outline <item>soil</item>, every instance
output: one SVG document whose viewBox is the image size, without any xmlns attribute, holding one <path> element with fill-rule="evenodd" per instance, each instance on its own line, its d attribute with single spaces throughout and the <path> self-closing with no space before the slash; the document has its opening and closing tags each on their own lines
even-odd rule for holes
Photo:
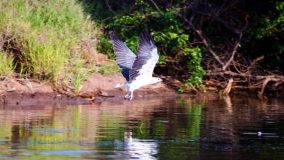
<svg viewBox="0 0 284 160">
<path fill-rule="evenodd" d="M 107 101 L 109 103 L 125 101 L 124 96 L 126 93 L 126 89 L 116 88 L 114 87 L 119 83 L 124 83 L 125 81 L 123 77 L 119 74 L 109 75 L 102 75 L 95 72 L 90 78 L 83 82 L 80 91 L 76 95 L 72 94 L 66 94 L 57 90 L 51 83 L 32 80 L 25 80 L 7 79 L 0 81 L 0 105 L 5 106 L 26 106 L 49 105 L 71 105 L 86 104 L 103 103 Z M 178 94 L 172 89 L 163 83 L 157 84 L 146 86 L 139 89 L 134 92 L 134 97 L 132 101 L 147 98 L 170 96 L 174 96 Z"/>
</svg>

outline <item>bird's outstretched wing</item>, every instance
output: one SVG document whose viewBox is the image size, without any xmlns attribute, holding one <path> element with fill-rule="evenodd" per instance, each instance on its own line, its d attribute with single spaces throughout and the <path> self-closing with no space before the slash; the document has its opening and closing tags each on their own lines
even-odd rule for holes
<svg viewBox="0 0 284 160">
<path fill-rule="evenodd" d="M 120 68 L 123 75 L 126 79 L 128 82 L 129 80 L 129 70 L 131 69 L 136 58 L 136 56 L 126 45 L 117 35 L 113 30 L 111 33 L 110 31 L 110 36 L 112 43 L 115 55 L 116 55 L 116 61 Z"/>
<path fill-rule="evenodd" d="M 158 62 L 159 56 L 157 50 L 157 48 L 153 41 L 149 32 L 147 31 L 145 31 L 140 34 L 140 36 L 138 50 L 136 59 L 135 60 L 132 67 L 129 72 L 130 76 L 130 81 L 135 79 L 139 76 L 147 76 L 151 77 L 156 64 Z"/>
</svg>

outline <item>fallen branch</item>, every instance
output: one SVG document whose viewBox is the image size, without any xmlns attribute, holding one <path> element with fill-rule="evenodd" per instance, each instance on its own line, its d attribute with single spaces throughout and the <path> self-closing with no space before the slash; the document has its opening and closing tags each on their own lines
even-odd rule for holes
<svg viewBox="0 0 284 160">
<path fill-rule="evenodd" d="M 243 77 L 248 77 L 252 76 L 250 74 L 242 73 L 238 73 L 231 71 L 215 71 L 207 70 L 206 72 L 206 76 L 223 76 L 221 77 L 228 76 Z"/>
<path fill-rule="evenodd" d="M 231 78 L 231 80 L 230 78 L 226 87 L 223 92 L 224 95 L 228 95 L 230 93 L 232 86 L 232 84 L 234 80 Z"/>
<path fill-rule="evenodd" d="M 263 97 L 265 89 L 268 83 L 271 81 L 277 82 L 277 86 L 281 84 L 282 83 L 284 83 L 284 77 L 282 76 L 277 76 L 273 75 L 271 76 L 267 76 L 263 81 L 262 85 L 261 90 L 258 94 L 259 97 Z"/>
<path fill-rule="evenodd" d="M 206 75 L 207 76 L 211 79 L 214 79 L 214 84 L 210 83 L 211 88 L 215 84 L 215 88 L 219 88 L 225 85 L 222 81 L 224 81 L 224 79 L 228 79 L 229 76 L 230 78 L 226 86 L 223 90 L 224 95 L 225 95 L 229 94 L 232 88 L 239 89 L 247 89 L 251 90 L 258 91 L 258 95 L 259 97 L 263 97 L 264 95 L 265 89 L 269 86 L 271 90 L 278 90 L 280 85 L 284 84 L 284 76 L 280 75 L 268 74 L 270 75 L 263 75 L 259 76 L 246 73 L 238 73 L 230 71 L 215 71 L 217 72 L 212 71 L 208 71 Z"/>
</svg>

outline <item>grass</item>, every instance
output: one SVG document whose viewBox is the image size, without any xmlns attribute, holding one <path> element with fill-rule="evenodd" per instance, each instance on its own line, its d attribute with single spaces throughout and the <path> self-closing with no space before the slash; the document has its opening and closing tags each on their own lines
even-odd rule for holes
<svg viewBox="0 0 284 160">
<path fill-rule="evenodd" d="M 113 62 L 110 62 L 102 66 L 97 67 L 96 70 L 97 72 L 104 75 L 118 73 L 120 72 L 120 69 L 117 64 Z"/>
<path fill-rule="evenodd" d="M 13 72 L 13 59 L 7 55 L 1 52 L 0 53 L 0 76 L 10 76 Z"/>
<path fill-rule="evenodd" d="M 17 72 L 21 76 L 28 75 L 32 78 L 43 80 L 49 80 L 56 83 L 63 80 L 78 89 L 81 81 L 93 67 L 89 67 L 95 64 L 85 64 L 85 57 L 91 58 L 95 56 L 92 52 L 86 53 L 86 50 L 82 44 L 87 41 L 93 45 L 89 46 L 88 50 L 96 50 L 96 36 L 99 32 L 98 28 L 83 11 L 82 5 L 75 0 L 50 0 L 46 1 L 36 0 L 2 0 L 0 3 L 0 35 L 4 35 L 0 39 L 1 44 L 0 49 L 3 52 L 0 62 L 1 69 L 0 74 L 5 76 L 11 73 L 11 71 Z M 12 57 L 15 62 L 11 65 Z M 9 57 L 4 55 L 13 55 Z"/>
</svg>

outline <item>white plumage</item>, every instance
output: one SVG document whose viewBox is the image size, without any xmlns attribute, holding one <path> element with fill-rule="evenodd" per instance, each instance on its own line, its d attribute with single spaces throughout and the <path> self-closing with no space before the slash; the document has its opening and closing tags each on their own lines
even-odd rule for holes
<svg viewBox="0 0 284 160">
<path fill-rule="evenodd" d="M 126 78 L 127 82 L 123 86 L 127 87 L 127 93 L 124 98 L 131 100 L 133 98 L 133 94 L 134 90 L 138 89 L 143 86 L 152 84 L 157 83 L 162 81 L 161 79 L 153 76 L 153 71 L 158 61 L 159 57 L 156 45 L 154 43 L 149 32 L 145 31 L 140 34 L 140 36 L 137 54 L 135 55 L 117 35 L 113 32 L 111 32 L 110 37 L 112 41 L 114 52 L 116 56 L 116 60 L 121 69 L 122 74 Z"/>
</svg>

